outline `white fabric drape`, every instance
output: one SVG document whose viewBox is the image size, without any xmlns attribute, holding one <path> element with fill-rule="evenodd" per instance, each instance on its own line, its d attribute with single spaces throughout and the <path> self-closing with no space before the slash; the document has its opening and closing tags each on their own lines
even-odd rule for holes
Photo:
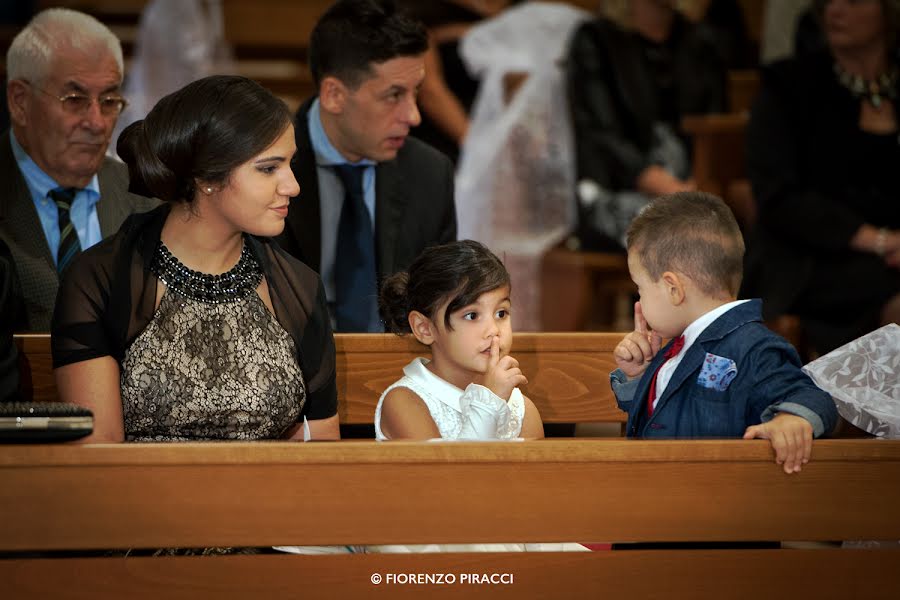
<svg viewBox="0 0 900 600">
<path fill-rule="evenodd" d="M 463 144 L 456 180 L 456 198 L 460 239 L 475 239 L 485 244 L 506 263 L 513 283 L 515 325 L 518 330 L 540 330 L 540 262 L 542 254 L 571 231 L 575 223 L 574 174 L 574 148 L 562 61 L 567 53 L 569 38 L 576 25 L 592 16 L 588 13 L 565 5 L 531 1 L 515 7 L 470 29 L 460 43 L 460 54 L 469 72 L 482 81 L 472 111 L 469 132 Z M 510 73 L 528 74 L 524 82 L 507 104 L 503 77 Z"/>
<path fill-rule="evenodd" d="M 127 125 L 146 116 L 159 99 L 202 77 L 215 74 L 233 74 L 235 70 L 230 48 L 225 42 L 222 0 L 153 0 L 146 5 L 140 19 L 133 61 L 126 74 L 123 93 L 129 104 L 118 120 L 110 150 L 115 151 L 115 140 Z"/>
</svg>

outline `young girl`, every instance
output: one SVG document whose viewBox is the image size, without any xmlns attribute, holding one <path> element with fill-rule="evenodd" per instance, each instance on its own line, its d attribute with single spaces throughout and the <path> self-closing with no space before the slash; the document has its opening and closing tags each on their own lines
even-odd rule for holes
<svg viewBox="0 0 900 600">
<path fill-rule="evenodd" d="M 480 440 L 543 437 L 543 426 L 536 406 L 516 387 L 528 382 L 510 353 L 512 341 L 510 288 L 509 276 L 501 261 L 479 242 L 464 240 L 426 249 L 405 272 L 398 273 L 385 280 L 381 290 L 380 310 L 389 328 L 398 335 L 411 333 L 422 343 L 431 348 L 431 360 L 417 358 L 404 368 L 404 376 L 385 390 L 378 403 L 374 419 L 377 439 L 463 439 Z"/>
</svg>

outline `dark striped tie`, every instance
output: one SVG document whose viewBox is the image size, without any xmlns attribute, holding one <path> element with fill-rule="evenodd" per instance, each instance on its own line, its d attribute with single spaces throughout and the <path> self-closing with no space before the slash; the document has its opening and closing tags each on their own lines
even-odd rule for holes
<svg viewBox="0 0 900 600">
<path fill-rule="evenodd" d="M 74 188 L 62 188 L 49 191 L 50 198 L 56 203 L 58 210 L 58 221 L 60 236 L 57 254 L 57 272 L 61 275 L 65 269 L 81 251 L 81 247 L 76 230 L 71 221 L 70 214 L 71 205 L 78 190 Z"/>
</svg>

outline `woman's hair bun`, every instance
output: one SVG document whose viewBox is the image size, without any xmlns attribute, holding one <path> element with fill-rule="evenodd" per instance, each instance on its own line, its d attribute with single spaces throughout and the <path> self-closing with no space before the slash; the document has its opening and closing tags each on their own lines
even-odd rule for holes
<svg viewBox="0 0 900 600">
<path fill-rule="evenodd" d="M 177 201 L 177 186 L 174 173 L 162 162 L 152 148 L 145 127 L 145 120 L 138 120 L 126 127 L 120 135 L 117 144 L 117 152 L 128 167 L 129 175 L 129 191 L 136 194 L 149 197 L 155 197 L 167 202 Z"/>
</svg>

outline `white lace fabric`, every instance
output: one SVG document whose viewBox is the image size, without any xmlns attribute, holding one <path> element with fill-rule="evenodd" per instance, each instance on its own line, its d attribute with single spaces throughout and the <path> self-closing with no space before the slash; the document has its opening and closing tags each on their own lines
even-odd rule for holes
<svg viewBox="0 0 900 600">
<path fill-rule="evenodd" d="M 374 420 L 377 440 L 388 440 L 380 428 L 381 413 L 384 399 L 390 391 L 398 387 L 410 389 L 425 403 L 444 440 L 476 440 L 515 439 L 520 435 L 525 411 L 524 397 L 518 388 L 514 388 L 509 401 L 505 401 L 483 386 L 471 383 L 464 391 L 442 379 L 427 369 L 428 360 L 420 357 L 415 359 L 403 368 L 404 376 L 386 389 L 379 399 Z"/>
<path fill-rule="evenodd" d="M 806 365 L 803 369 L 817 385 L 831 395 L 841 416 L 854 425 L 876 436 L 891 439 L 900 439 L 900 325 L 889 324 L 853 341 Z"/>
</svg>

